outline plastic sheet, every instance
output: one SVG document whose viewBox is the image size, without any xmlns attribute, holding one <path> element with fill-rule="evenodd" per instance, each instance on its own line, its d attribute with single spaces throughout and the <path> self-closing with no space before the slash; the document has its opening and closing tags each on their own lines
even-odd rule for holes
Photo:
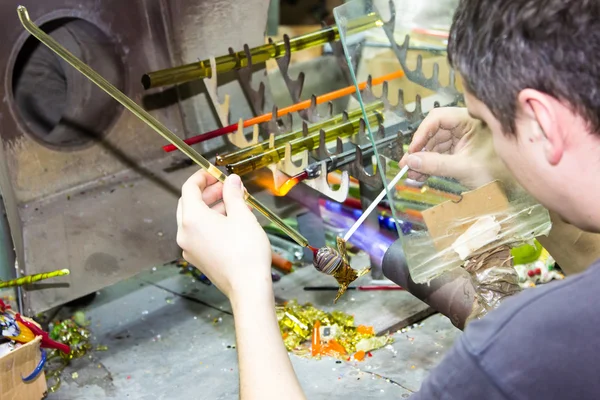
<svg viewBox="0 0 600 400">
<path fill-rule="evenodd" d="M 538 236 L 547 235 L 551 227 L 551 223 L 548 211 L 536 202 L 527 194 L 520 189 L 502 196 L 502 185 L 496 182 L 470 192 L 463 193 L 463 199 L 459 202 L 446 203 L 431 208 L 423 212 L 428 230 L 415 231 L 403 237 L 403 245 L 412 279 L 418 283 L 425 283 L 451 269 L 462 266 L 470 259 L 503 246 L 516 247 L 532 241 Z"/>
<path fill-rule="evenodd" d="M 356 86 L 369 76 L 381 76 L 397 70 L 403 70 L 407 76 L 356 94 L 356 98 L 366 118 L 366 109 L 374 102 L 383 99 L 386 105 L 386 112 L 394 115 L 406 125 L 405 142 L 410 142 L 410 132 L 434 106 L 454 105 L 460 96 L 448 89 L 454 87 L 453 76 L 450 72 L 445 55 L 445 39 L 431 30 L 448 28 L 455 0 L 446 0 L 441 7 L 413 1 L 395 1 L 392 8 L 388 0 L 352 0 L 334 9 L 335 18 L 348 67 L 348 74 Z M 366 122 L 367 139 L 363 141 L 370 143 L 374 150 L 372 159 L 373 167 L 372 174 L 380 174 L 385 188 L 392 181 L 387 166 L 388 161 L 396 165 L 399 159 L 390 160 L 391 154 L 383 154 L 383 149 L 376 147 L 376 125 Z M 402 232 L 402 215 L 407 208 L 409 214 L 418 214 L 421 208 L 418 201 L 403 201 L 394 204 L 390 211 L 396 223 L 396 230 L 400 236 Z M 382 23 L 357 35 L 350 28 L 350 22 L 367 15 L 378 15 Z M 435 76 L 436 85 L 425 85 L 410 78 L 408 72 L 416 68 L 422 74 Z M 402 40 L 406 34 L 419 37 L 400 51 L 396 42 Z M 431 24 L 428 20 L 433 14 L 437 15 L 435 24 Z M 392 192 L 386 189 L 387 199 L 391 198 Z M 386 137 L 397 132 L 385 132 Z M 395 25 L 387 21 L 396 21 Z"/>
</svg>

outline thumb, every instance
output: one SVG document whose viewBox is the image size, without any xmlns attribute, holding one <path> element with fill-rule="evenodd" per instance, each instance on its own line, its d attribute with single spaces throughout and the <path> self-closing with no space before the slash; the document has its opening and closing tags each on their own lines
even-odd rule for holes
<svg viewBox="0 0 600 400">
<path fill-rule="evenodd" d="M 245 204 L 245 191 L 241 180 L 238 175 L 232 174 L 227 177 L 224 183 L 223 190 L 223 199 L 227 216 L 237 217 L 246 215 L 251 212 Z"/>
<path fill-rule="evenodd" d="M 421 152 L 410 154 L 407 159 L 407 163 L 410 169 L 425 175 L 441 176 L 461 180 L 472 175 L 467 157 L 453 154 L 443 154 L 432 152 Z"/>
</svg>

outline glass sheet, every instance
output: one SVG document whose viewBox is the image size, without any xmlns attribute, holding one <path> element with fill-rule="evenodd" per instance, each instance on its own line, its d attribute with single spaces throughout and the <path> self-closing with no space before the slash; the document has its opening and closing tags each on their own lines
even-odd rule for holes
<svg viewBox="0 0 600 400">
<path fill-rule="evenodd" d="M 381 177 L 387 192 L 384 204 L 388 206 L 402 242 L 412 279 L 418 283 L 425 283 L 451 269 L 461 266 L 465 261 L 464 256 L 450 232 L 457 232 L 463 227 L 474 225 L 476 221 L 490 225 L 483 228 L 488 235 L 491 229 L 501 229 L 500 233 L 486 245 L 478 247 L 478 252 L 520 240 L 526 241 L 550 229 L 550 221 L 546 211 L 521 190 L 507 191 L 507 207 L 500 212 L 469 215 L 466 219 L 447 221 L 442 235 L 437 221 L 430 216 L 443 203 L 461 201 L 468 189 L 451 179 L 440 177 L 429 177 L 424 183 L 403 179 L 388 190 L 388 185 L 399 171 L 398 161 L 375 142 L 383 136 L 397 135 L 399 129 L 404 136 L 404 145 L 409 144 L 415 129 L 430 109 L 440 106 L 464 106 L 462 89 L 447 62 L 447 39 L 456 0 L 446 0 L 438 2 L 419 2 L 412 0 L 353 0 L 333 10 L 348 66 L 348 73 L 356 86 L 370 75 L 375 78 L 400 69 L 404 71 L 404 77 L 388 83 L 387 91 L 381 86 L 357 94 L 356 98 L 362 110 L 383 95 L 389 100 L 385 113 L 384 132 L 374 129 L 367 123 L 367 137 L 363 139 L 375 148 L 373 159 L 374 167 Z M 374 28 L 358 33 L 352 31 L 353 22 L 374 14 L 380 22 Z"/>
</svg>

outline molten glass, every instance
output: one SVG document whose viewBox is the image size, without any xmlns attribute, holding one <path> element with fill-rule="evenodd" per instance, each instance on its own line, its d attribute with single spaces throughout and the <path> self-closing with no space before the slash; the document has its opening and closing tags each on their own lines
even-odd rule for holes
<svg viewBox="0 0 600 400">
<path fill-rule="evenodd" d="M 284 196 L 288 194 L 290 190 L 294 187 L 299 183 L 307 179 L 309 175 L 307 171 L 304 171 L 287 180 L 279 189 L 278 193 L 280 196 Z"/>
<path fill-rule="evenodd" d="M 369 272 L 371 268 L 366 268 L 360 271 L 352 268 L 349 264 L 346 247 L 346 243 L 343 238 L 337 237 L 337 250 L 329 247 L 323 247 L 316 252 L 313 262 L 314 267 L 319 271 L 335 278 L 339 285 L 339 290 L 334 300 L 334 304 L 344 294 L 352 282 Z M 316 249 L 310 247 L 313 253 Z"/>
</svg>

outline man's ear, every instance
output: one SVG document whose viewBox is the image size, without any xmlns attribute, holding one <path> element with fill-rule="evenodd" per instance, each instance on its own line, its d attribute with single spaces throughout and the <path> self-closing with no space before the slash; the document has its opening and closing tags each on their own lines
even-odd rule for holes
<svg viewBox="0 0 600 400">
<path fill-rule="evenodd" d="M 567 121 L 563 118 L 570 114 L 564 114 L 568 111 L 562 103 L 547 94 L 531 89 L 523 89 L 518 96 L 518 104 L 524 117 L 536 123 L 540 132 L 533 132 L 527 133 L 532 141 L 543 140 L 545 158 L 553 166 L 559 163 L 564 153 L 565 139 L 565 131 L 563 124 Z"/>
</svg>

